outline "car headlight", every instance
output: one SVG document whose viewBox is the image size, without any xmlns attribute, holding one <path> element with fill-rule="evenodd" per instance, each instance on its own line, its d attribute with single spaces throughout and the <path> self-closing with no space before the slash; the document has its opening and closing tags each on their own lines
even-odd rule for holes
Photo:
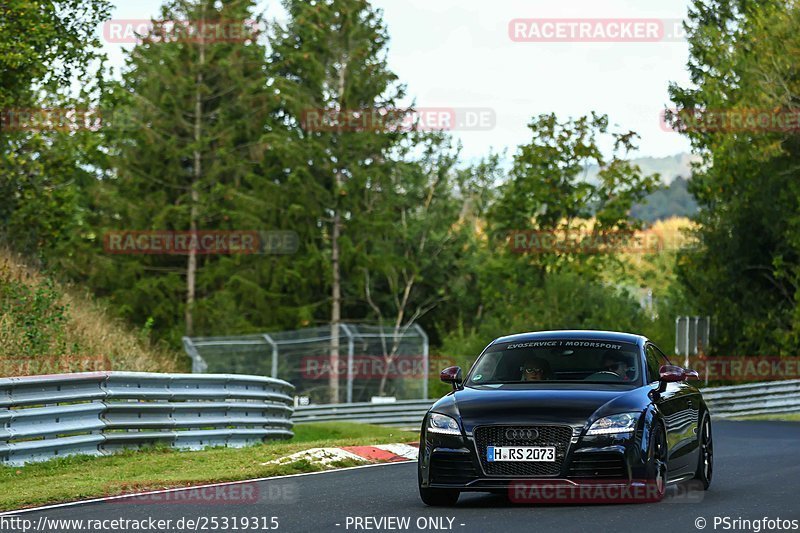
<svg viewBox="0 0 800 533">
<path fill-rule="evenodd" d="M 429 417 L 427 427 L 427 431 L 433 433 L 452 435 L 461 435 L 461 433 L 457 421 L 451 417 L 433 412 Z"/>
<path fill-rule="evenodd" d="M 629 433 L 634 431 L 639 417 L 639 413 L 625 413 L 601 418 L 595 421 L 587 432 L 587 435 L 605 435 L 625 433 Z"/>
</svg>

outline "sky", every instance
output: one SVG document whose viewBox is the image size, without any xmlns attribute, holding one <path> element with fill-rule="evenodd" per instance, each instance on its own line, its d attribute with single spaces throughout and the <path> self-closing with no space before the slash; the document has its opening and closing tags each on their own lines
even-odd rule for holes
<svg viewBox="0 0 800 533">
<path fill-rule="evenodd" d="M 420 109 L 452 110 L 455 117 L 475 117 L 483 126 L 454 128 L 453 135 L 463 143 L 463 160 L 472 162 L 492 151 L 514 155 L 517 146 L 532 139 L 527 126 L 532 116 L 554 112 L 562 120 L 595 112 L 606 113 L 619 131 L 635 130 L 641 137 L 636 157 L 663 157 L 690 151 L 686 138 L 662 127 L 661 112 L 670 105 L 668 91 L 670 81 L 687 86 L 688 44 L 679 36 L 654 42 L 589 42 L 567 38 L 562 42 L 520 42 L 512 38 L 508 25 L 514 19 L 533 19 L 529 35 L 547 35 L 543 19 L 612 19 L 619 21 L 654 19 L 672 22 L 686 17 L 689 0 L 661 0 L 657 2 L 630 0 L 373 0 L 373 5 L 383 10 L 390 38 L 389 65 L 406 85 L 409 96 Z M 112 19 L 147 19 L 158 15 L 160 0 L 114 0 Z M 113 67 L 124 65 L 124 52 L 133 45 L 104 42 Z M 269 19 L 282 20 L 285 16 L 278 0 L 262 0 L 259 5 Z M 602 22 L 599 29 L 611 32 L 610 26 Z"/>
</svg>

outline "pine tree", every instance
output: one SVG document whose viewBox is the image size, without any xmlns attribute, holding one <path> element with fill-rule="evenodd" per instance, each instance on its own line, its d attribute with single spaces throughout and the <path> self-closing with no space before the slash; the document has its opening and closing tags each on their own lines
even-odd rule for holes
<svg viewBox="0 0 800 533">
<path fill-rule="evenodd" d="M 127 117 L 123 124 L 111 124 L 113 189 L 109 196 L 117 199 L 116 229 L 193 231 L 202 230 L 253 230 L 238 226 L 241 204 L 247 202 L 256 177 L 262 170 L 263 150 L 260 142 L 270 117 L 270 99 L 266 87 L 266 50 L 256 31 L 261 21 L 253 15 L 253 0 L 172 0 L 165 5 L 150 34 L 132 50 L 120 89 L 112 97 L 115 117 Z M 168 328 L 177 336 L 176 325 L 183 322 L 186 335 L 194 333 L 198 300 L 208 295 L 197 292 L 203 286 L 202 271 L 214 278 L 214 270 L 224 259 L 211 255 L 200 257 L 193 251 L 186 256 L 142 256 L 111 259 L 122 272 L 113 297 L 132 315 L 154 316 L 157 327 Z M 171 303 L 183 301 L 182 307 Z"/>
<path fill-rule="evenodd" d="M 275 92 L 281 95 L 280 105 L 285 127 L 292 133 L 269 144 L 286 165 L 286 182 L 297 191 L 294 202 L 305 204 L 303 209 L 319 228 L 319 265 L 326 265 L 330 290 L 331 366 L 338 369 L 340 325 L 348 289 L 354 281 L 342 277 L 357 260 L 354 253 L 357 248 L 348 235 L 348 223 L 361 217 L 359 205 L 366 189 L 380 190 L 388 180 L 391 151 L 403 134 L 391 125 L 387 129 L 368 118 L 355 127 L 349 120 L 358 117 L 373 117 L 382 111 L 389 111 L 391 123 L 404 90 L 386 64 L 388 37 L 379 12 L 365 0 L 329 0 L 323 1 L 287 0 L 284 5 L 289 15 L 288 24 L 274 28 L 272 60 Z M 338 376 L 332 372 L 330 384 L 332 402 L 339 399 Z M 325 126 L 320 126 L 322 116 L 332 118 Z"/>
</svg>

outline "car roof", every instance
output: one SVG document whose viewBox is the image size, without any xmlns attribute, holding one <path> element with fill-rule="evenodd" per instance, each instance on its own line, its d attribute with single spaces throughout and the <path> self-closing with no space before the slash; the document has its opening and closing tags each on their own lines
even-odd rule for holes
<svg viewBox="0 0 800 533">
<path fill-rule="evenodd" d="M 570 340 L 593 340 L 614 341 L 632 343 L 640 346 L 649 340 L 646 337 L 635 334 L 620 332 L 592 330 L 556 330 L 552 331 L 543 331 L 522 333 L 505 336 L 495 339 L 491 344 L 510 342 L 519 342 L 535 340 L 565 339 Z"/>
</svg>

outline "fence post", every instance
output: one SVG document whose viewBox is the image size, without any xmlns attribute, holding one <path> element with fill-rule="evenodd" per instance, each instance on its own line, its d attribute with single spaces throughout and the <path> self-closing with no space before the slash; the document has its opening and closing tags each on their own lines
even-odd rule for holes
<svg viewBox="0 0 800 533">
<path fill-rule="evenodd" d="M 271 374 L 271 377 L 278 378 L 278 346 L 268 334 L 263 334 L 264 339 L 271 345 L 272 349 Z"/>
<path fill-rule="evenodd" d="M 429 338 L 426 333 L 416 321 L 414 325 L 415 330 L 419 333 L 423 340 L 423 370 L 424 374 L 423 381 L 423 399 L 428 400 L 429 390 L 428 392 L 429 384 L 428 382 L 429 378 Z"/>
<path fill-rule="evenodd" d="M 348 338 L 347 372 L 347 382 L 346 403 L 353 403 L 353 386 L 354 378 L 353 374 L 354 352 L 354 338 L 350 328 L 344 323 L 340 324 L 340 328 L 344 331 Z M 332 373 L 336 371 L 336 369 L 332 369 Z"/>
<path fill-rule="evenodd" d="M 192 360 L 192 373 L 204 373 L 207 369 L 207 365 L 202 357 L 198 352 L 190 337 L 183 337 L 182 340 L 185 350 L 189 355 Z"/>
</svg>

